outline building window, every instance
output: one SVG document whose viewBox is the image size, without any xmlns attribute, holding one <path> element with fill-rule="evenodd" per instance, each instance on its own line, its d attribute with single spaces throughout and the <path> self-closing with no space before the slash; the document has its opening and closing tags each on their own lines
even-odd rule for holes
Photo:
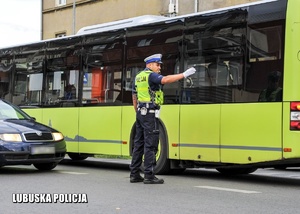
<svg viewBox="0 0 300 214">
<path fill-rule="evenodd" d="M 64 37 L 66 36 L 66 32 L 61 32 L 63 33 L 59 33 L 55 34 L 56 39 L 57 38 Z"/>
<path fill-rule="evenodd" d="M 56 0 L 56 6 L 61 6 L 66 5 L 66 0 Z"/>
</svg>

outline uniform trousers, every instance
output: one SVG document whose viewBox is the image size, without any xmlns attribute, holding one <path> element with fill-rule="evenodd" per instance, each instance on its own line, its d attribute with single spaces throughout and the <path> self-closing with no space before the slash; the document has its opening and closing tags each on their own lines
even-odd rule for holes
<svg viewBox="0 0 300 214">
<path fill-rule="evenodd" d="M 136 177 L 139 173 L 140 167 L 142 163 L 142 158 L 144 154 L 144 176 L 146 179 L 150 179 L 154 178 L 155 174 L 154 172 L 154 168 L 156 164 L 156 154 L 158 150 L 159 138 L 159 120 L 155 117 L 155 113 L 150 113 L 148 109 L 147 115 L 141 115 L 141 111 L 137 111 L 136 116 L 136 134 L 134 140 L 134 146 L 130 168 L 131 171 L 130 176 Z"/>
</svg>

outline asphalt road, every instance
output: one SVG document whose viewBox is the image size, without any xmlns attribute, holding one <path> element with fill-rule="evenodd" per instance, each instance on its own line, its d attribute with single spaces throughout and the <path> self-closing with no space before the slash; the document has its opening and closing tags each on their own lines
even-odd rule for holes
<svg viewBox="0 0 300 214">
<path fill-rule="evenodd" d="M 42 213 L 46 214 L 51 213 L 73 213 L 99 213 L 108 214 L 112 213 L 151 214 L 170 214 L 198 213 L 211 214 L 227 214 L 232 213 L 245 214 L 262 213 L 266 214 L 299 213 L 300 207 L 299 199 L 300 181 L 300 168 L 292 168 L 285 170 L 261 169 L 250 175 L 238 176 L 225 176 L 214 170 L 200 169 L 194 169 L 186 170 L 182 175 L 164 175 L 158 176 L 165 179 L 165 185 L 146 185 L 142 183 L 130 184 L 129 179 L 129 160 L 110 160 L 90 158 L 84 161 L 73 162 L 67 159 L 50 172 L 39 172 L 32 166 L 12 166 L 0 168 L 0 181 L 1 185 L 0 204 L 0 213 Z"/>
</svg>

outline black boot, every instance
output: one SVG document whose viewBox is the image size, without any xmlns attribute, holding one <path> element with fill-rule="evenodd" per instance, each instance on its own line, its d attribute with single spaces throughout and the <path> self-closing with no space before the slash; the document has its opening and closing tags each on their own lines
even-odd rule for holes
<svg viewBox="0 0 300 214">
<path fill-rule="evenodd" d="M 143 184 L 163 184 L 164 182 L 164 180 L 162 179 L 158 179 L 158 178 L 154 176 L 153 178 L 145 178 L 143 182 L 145 183 Z"/>
<path fill-rule="evenodd" d="M 132 183 L 143 182 L 144 180 L 144 178 L 142 176 L 138 175 L 136 176 L 130 176 L 130 183 Z"/>
</svg>

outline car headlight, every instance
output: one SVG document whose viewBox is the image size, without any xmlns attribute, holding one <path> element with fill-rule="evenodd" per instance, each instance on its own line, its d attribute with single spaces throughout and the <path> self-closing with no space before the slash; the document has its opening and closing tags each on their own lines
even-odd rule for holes
<svg viewBox="0 0 300 214">
<path fill-rule="evenodd" d="M 53 133 L 52 133 L 54 141 L 55 140 L 56 141 L 60 141 L 64 139 L 64 137 L 61 133 L 57 132 Z"/>
<path fill-rule="evenodd" d="M 22 142 L 22 139 L 20 134 L 0 134 L 0 139 L 7 142 Z"/>
</svg>

